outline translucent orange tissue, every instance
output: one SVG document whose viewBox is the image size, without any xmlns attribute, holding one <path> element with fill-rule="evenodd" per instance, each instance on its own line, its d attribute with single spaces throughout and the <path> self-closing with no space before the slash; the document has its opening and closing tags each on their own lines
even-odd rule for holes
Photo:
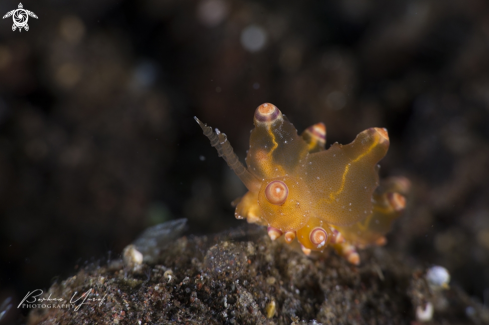
<svg viewBox="0 0 489 325">
<path fill-rule="evenodd" d="M 304 253 L 309 254 L 313 250 L 323 250 L 328 244 L 332 246 L 351 263 L 359 265 L 360 259 L 356 249 L 371 245 L 383 245 L 386 241 L 384 235 L 390 230 L 392 222 L 396 219 L 405 207 L 405 195 L 409 186 L 409 181 L 403 177 L 391 178 L 379 187 L 378 162 L 386 155 L 389 145 L 389 138 L 386 128 L 370 128 L 358 134 L 355 140 L 347 145 L 334 144 L 325 151 L 326 128 L 322 122 L 307 128 L 300 137 L 295 128 L 272 103 L 264 103 L 256 109 L 254 117 L 254 127 L 250 137 L 250 146 L 246 159 L 247 168 L 239 160 L 233 150 L 225 134 L 211 128 L 195 118 L 215 148 L 246 186 L 249 191 L 237 203 L 235 215 L 238 219 L 246 218 L 249 222 L 268 226 L 269 237 L 274 240 L 284 234 L 285 242 L 290 243 L 297 237 Z"/>
</svg>

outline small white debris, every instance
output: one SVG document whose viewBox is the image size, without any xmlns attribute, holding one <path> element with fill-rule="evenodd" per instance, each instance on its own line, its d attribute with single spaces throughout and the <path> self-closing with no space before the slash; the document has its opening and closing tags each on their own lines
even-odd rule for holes
<svg viewBox="0 0 489 325">
<path fill-rule="evenodd" d="M 163 276 L 166 280 L 167 278 L 168 283 L 170 283 L 173 277 L 173 272 L 172 270 L 168 270 L 164 272 Z"/>
<path fill-rule="evenodd" d="M 422 322 L 426 322 L 431 320 L 433 316 L 434 310 L 433 306 L 431 302 L 428 302 L 424 307 L 423 309 L 423 306 L 418 306 L 416 309 L 416 317 L 418 321 Z"/>
<path fill-rule="evenodd" d="M 448 271 L 444 267 L 440 266 L 434 266 L 429 269 L 428 270 L 426 274 L 426 278 L 429 284 L 432 288 L 433 289 L 437 290 L 442 289 L 448 289 L 449 287 L 450 275 Z"/>
<path fill-rule="evenodd" d="M 276 310 L 276 304 L 274 300 L 271 300 L 266 306 L 266 315 L 268 319 L 272 318 L 275 314 Z"/>
<path fill-rule="evenodd" d="M 137 250 L 135 246 L 133 245 L 129 245 L 124 249 L 123 254 L 123 256 L 124 264 L 128 267 L 132 269 L 134 271 L 139 268 L 143 261 L 143 254 Z"/>
</svg>

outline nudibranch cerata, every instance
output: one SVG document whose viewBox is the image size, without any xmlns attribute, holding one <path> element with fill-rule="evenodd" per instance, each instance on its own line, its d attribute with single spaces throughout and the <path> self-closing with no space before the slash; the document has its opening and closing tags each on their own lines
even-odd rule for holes
<svg viewBox="0 0 489 325">
<path fill-rule="evenodd" d="M 360 264 L 360 258 L 356 249 L 371 245 L 383 245 L 386 241 L 384 236 L 405 206 L 405 194 L 410 182 L 403 177 L 392 178 L 379 186 L 378 163 L 385 155 L 389 146 L 389 138 L 386 128 L 370 128 L 358 134 L 355 140 L 348 145 L 334 144 L 325 151 L 326 129 L 322 122 L 307 128 L 300 137 L 297 131 L 277 107 L 267 102 L 256 109 L 254 117 L 255 128 L 251 132 L 249 149 L 246 159 L 247 169 L 238 159 L 225 134 L 208 126 L 195 117 L 210 142 L 248 189 L 247 193 L 237 201 L 235 217 L 239 219 L 246 218 L 248 222 L 267 226 L 270 238 L 274 240 L 283 235 L 286 242 L 291 243 L 296 237 L 305 254 L 309 255 L 312 250 L 321 251 L 328 245 L 332 246 L 352 264 Z"/>
</svg>

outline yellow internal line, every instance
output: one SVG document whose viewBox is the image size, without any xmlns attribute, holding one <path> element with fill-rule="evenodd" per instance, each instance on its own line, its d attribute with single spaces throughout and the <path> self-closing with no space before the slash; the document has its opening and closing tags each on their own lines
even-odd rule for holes
<svg viewBox="0 0 489 325">
<path fill-rule="evenodd" d="M 374 211 L 384 214 L 387 214 L 392 212 L 392 208 L 389 207 L 387 208 L 382 207 L 374 205 Z"/>
<path fill-rule="evenodd" d="M 342 176 L 342 183 L 340 189 L 334 193 L 330 193 L 330 199 L 334 201 L 335 196 L 339 194 L 343 191 L 346 181 L 346 177 L 349 170 L 350 165 L 346 165 L 345 170 Z M 378 144 L 378 139 L 376 139 L 368 149 L 352 161 L 352 163 L 354 163 L 358 161 L 364 157 L 372 151 L 374 147 Z"/>
<path fill-rule="evenodd" d="M 268 132 L 271 137 L 272 141 L 274 146 L 271 149 L 269 153 L 270 157 L 271 157 L 274 151 L 278 146 L 278 142 L 277 144 L 275 136 L 273 133 L 271 129 L 271 125 L 269 125 L 268 128 Z"/>
<path fill-rule="evenodd" d="M 274 164 L 273 157 L 273 152 L 277 149 L 278 145 L 276 138 L 272 130 L 271 126 L 272 125 L 268 126 L 267 131 L 273 143 L 273 147 L 266 154 L 269 158 L 268 162 L 263 161 L 265 162 L 262 166 L 263 171 L 264 170 L 268 170 L 268 173 L 270 173 L 274 175 L 281 175 L 285 174 L 285 169 L 284 171 L 283 166 L 276 164 Z M 273 171 L 273 169 L 278 169 L 277 171 Z"/>
<path fill-rule="evenodd" d="M 359 222 L 357 223 L 358 227 L 359 228 L 363 231 L 365 231 L 368 227 L 370 223 L 373 216 L 373 213 L 366 218 L 365 219 L 363 222 Z"/>
<path fill-rule="evenodd" d="M 309 152 L 316 148 L 317 147 L 319 147 L 318 142 L 318 140 L 314 138 L 311 138 L 310 142 L 308 144 L 308 150 Z"/>
</svg>

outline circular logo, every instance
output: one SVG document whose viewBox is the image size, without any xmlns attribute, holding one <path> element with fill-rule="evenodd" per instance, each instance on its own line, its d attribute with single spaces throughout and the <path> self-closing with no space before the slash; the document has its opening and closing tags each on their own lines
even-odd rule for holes
<svg viewBox="0 0 489 325">
<path fill-rule="evenodd" d="M 14 23 L 18 28 L 22 28 L 27 24 L 28 20 L 28 15 L 24 9 L 17 9 L 13 15 L 13 19 Z"/>
</svg>

